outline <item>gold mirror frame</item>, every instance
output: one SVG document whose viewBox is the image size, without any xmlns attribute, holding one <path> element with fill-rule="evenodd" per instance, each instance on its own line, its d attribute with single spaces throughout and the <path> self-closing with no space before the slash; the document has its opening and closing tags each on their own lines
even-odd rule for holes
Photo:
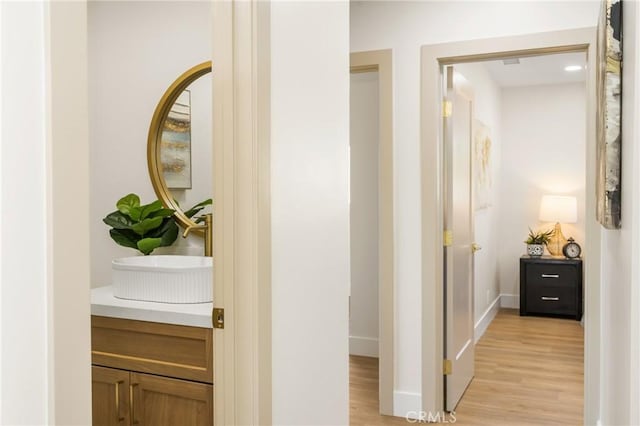
<svg viewBox="0 0 640 426">
<path fill-rule="evenodd" d="M 202 76 L 207 74 L 212 71 L 212 61 L 207 61 L 192 67 L 177 78 L 166 91 L 160 100 L 154 112 L 149 129 L 147 151 L 148 168 L 151 181 L 156 194 L 166 208 L 170 208 L 175 210 L 174 216 L 179 224 L 184 228 L 195 225 L 195 222 L 186 216 L 184 212 L 173 198 L 166 184 L 161 168 L 161 161 L 160 157 L 162 133 L 163 133 L 163 124 L 168 115 L 171 108 L 178 97 L 188 86 Z M 199 229 L 194 231 L 197 235 L 204 236 L 204 231 Z"/>
</svg>

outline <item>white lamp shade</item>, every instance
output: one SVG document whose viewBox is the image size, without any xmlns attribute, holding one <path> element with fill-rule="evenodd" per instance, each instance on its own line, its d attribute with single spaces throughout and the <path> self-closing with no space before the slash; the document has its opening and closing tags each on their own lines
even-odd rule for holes
<svg viewBox="0 0 640 426">
<path fill-rule="evenodd" d="M 577 201 L 576 197 L 572 196 L 544 195 L 542 198 L 540 206 L 539 220 L 543 222 L 573 223 L 577 223 Z"/>
</svg>

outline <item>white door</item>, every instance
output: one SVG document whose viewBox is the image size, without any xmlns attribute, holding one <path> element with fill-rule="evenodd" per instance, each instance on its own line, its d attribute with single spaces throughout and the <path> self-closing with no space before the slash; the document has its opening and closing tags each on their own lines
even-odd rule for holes
<svg viewBox="0 0 640 426">
<path fill-rule="evenodd" d="M 473 280 L 473 231 L 471 187 L 471 151 L 473 108 L 473 94 L 467 81 L 450 66 L 445 69 L 446 89 L 444 129 L 445 151 L 444 206 L 445 246 L 444 250 L 445 268 L 444 302 L 445 310 L 445 362 L 449 364 L 451 370 L 445 374 L 445 407 L 447 411 L 453 411 L 473 378 L 474 372 Z"/>
</svg>

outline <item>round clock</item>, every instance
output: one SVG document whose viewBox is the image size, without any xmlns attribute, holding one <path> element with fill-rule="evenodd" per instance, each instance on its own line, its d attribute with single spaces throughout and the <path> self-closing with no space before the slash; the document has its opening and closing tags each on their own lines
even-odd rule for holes
<svg viewBox="0 0 640 426">
<path fill-rule="evenodd" d="M 567 244 L 564 245 L 562 251 L 565 257 L 571 259 L 579 258 L 581 254 L 581 248 L 579 244 L 577 244 L 573 238 L 569 238 Z"/>
</svg>

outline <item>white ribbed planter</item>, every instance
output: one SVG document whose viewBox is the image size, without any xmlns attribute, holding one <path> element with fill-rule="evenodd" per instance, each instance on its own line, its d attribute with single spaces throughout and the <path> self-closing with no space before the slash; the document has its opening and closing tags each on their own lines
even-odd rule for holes
<svg viewBox="0 0 640 426">
<path fill-rule="evenodd" d="M 202 303 L 211 302 L 213 298 L 213 261 L 212 257 L 194 256 L 177 256 L 165 255 L 163 256 L 140 256 L 115 259 L 112 263 L 112 276 L 114 296 L 123 299 L 169 303 Z"/>
</svg>

